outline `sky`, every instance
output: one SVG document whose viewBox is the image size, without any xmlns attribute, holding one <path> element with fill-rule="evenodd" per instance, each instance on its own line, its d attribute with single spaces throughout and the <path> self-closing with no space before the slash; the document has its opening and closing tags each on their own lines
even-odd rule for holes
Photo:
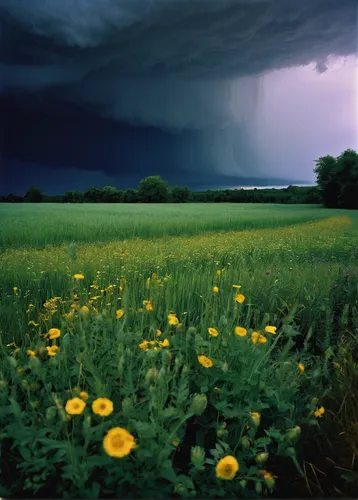
<svg viewBox="0 0 358 500">
<path fill-rule="evenodd" d="M 338 155 L 348 148 L 358 149 L 358 33 L 357 29 L 358 11 L 356 0 L 0 0 L 0 111 L 1 115 L 0 156 L 0 194 L 24 194 L 29 184 L 35 184 L 50 195 L 76 189 L 84 190 L 92 186 L 114 185 L 120 189 L 136 188 L 141 178 L 150 175 L 160 175 L 172 184 L 186 185 L 193 189 L 259 185 L 314 184 L 314 161 L 324 154 Z"/>
</svg>

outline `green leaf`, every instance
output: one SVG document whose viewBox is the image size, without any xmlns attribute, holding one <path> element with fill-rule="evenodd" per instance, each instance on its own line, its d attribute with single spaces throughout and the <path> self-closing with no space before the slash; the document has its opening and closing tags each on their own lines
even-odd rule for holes
<svg viewBox="0 0 358 500">
<path fill-rule="evenodd" d="M 171 460 L 166 460 L 162 465 L 161 469 L 160 470 L 160 477 L 164 478 L 173 483 L 177 481 L 177 477 L 173 468 Z"/>
</svg>

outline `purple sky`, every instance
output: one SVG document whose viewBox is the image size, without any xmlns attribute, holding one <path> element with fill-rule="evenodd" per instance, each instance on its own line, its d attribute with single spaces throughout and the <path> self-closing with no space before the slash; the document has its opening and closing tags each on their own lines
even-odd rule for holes
<svg viewBox="0 0 358 500">
<path fill-rule="evenodd" d="M 318 73 L 313 64 L 302 67 L 286 69 L 270 73 L 263 78 L 263 93 L 259 104 L 256 135 L 259 149 L 280 176 L 287 174 L 287 168 L 297 171 L 302 179 L 314 180 L 312 169 L 312 160 L 329 153 L 336 157 L 347 148 L 358 149 L 358 83 L 357 60 L 353 55 L 345 60 L 341 59 L 331 63 L 325 73 Z"/>
</svg>

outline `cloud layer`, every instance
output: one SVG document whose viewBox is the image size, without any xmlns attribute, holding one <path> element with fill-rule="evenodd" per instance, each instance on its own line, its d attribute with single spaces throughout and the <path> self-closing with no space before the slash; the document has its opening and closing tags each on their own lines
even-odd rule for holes
<svg viewBox="0 0 358 500">
<path fill-rule="evenodd" d="M 260 174 L 259 164 L 265 153 L 257 154 L 254 145 L 263 107 L 262 92 L 268 75 L 275 71 L 314 63 L 317 74 L 324 74 L 334 57 L 348 57 L 357 52 L 357 0 L 0 0 L 0 93 L 26 96 L 35 114 L 37 102 L 74 104 L 93 114 L 140 127 L 156 127 L 169 133 L 157 147 L 166 150 L 166 143 L 173 145 L 173 163 L 182 162 L 188 170 L 215 170 L 243 175 Z M 11 137 L 18 127 L 10 125 L 6 140 L 18 145 L 19 135 Z M 275 117 L 271 106 L 271 117 L 265 119 L 274 129 Z M 155 155 L 155 150 L 148 149 L 141 161 Z M 34 131 L 33 145 L 40 136 L 43 127 Z M 41 150 L 35 153 L 31 150 L 32 162 L 41 157 Z M 270 136 L 267 132 L 262 143 L 267 145 Z M 113 170 L 109 160 L 104 169 Z M 8 116 L 16 112 L 7 107 Z M 72 163 L 72 148 L 67 156 Z M 179 134 L 176 140 L 170 138 L 172 134 Z M 278 98 L 277 107 L 284 106 Z M 59 119 L 57 110 L 53 119 Z M 266 134 L 262 126 L 259 133 Z M 267 165 L 264 169 L 275 169 Z"/>
</svg>

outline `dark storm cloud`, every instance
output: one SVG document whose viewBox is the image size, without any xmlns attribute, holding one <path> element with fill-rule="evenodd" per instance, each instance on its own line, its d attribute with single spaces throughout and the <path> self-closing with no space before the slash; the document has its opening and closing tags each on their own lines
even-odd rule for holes
<svg viewBox="0 0 358 500">
<path fill-rule="evenodd" d="M 64 95 L 77 101 L 81 99 L 97 105 L 98 109 L 119 119 L 137 120 L 154 125 L 183 128 L 201 128 L 215 122 L 225 124 L 243 119 L 247 113 L 247 97 L 255 98 L 256 80 L 232 82 L 239 77 L 252 77 L 274 69 L 305 64 L 317 60 L 318 71 L 322 71 L 327 55 L 346 56 L 356 51 L 357 0 L 91 0 L 0 0 L 3 18 L 6 25 L 3 48 L 2 87 L 46 87 L 63 83 L 69 84 Z M 12 66 L 13 58 L 23 63 Z M 238 86 L 238 96 L 234 94 L 234 85 Z M 31 64 L 24 64 L 27 55 Z"/>
<path fill-rule="evenodd" d="M 356 52 L 357 40 L 357 2 L 352 0 L 0 0 L 1 39 L 0 86 L 4 96 L 1 106 L 7 117 L 7 131 L 2 143 L 8 157 L 17 155 L 42 164 L 59 164 L 91 169 L 95 166 L 108 174 L 120 170 L 118 158 L 122 158 L 123 169 L 163 168 L 195 170 L 200 172 L 216 170 L 243 175 L 260 174 L 252 134 L 260 100 L 261 85 L 260 76 L 277 69 L 315 62 L 317 72 L 325 72 L 328 56 L 347 56 Z M 118 125 L 100 118 L 90 130 L 85 125 L 95 115 L 119 121 Z M 27 102 L 15 103 L 21 93 Z"/>
</svg>

